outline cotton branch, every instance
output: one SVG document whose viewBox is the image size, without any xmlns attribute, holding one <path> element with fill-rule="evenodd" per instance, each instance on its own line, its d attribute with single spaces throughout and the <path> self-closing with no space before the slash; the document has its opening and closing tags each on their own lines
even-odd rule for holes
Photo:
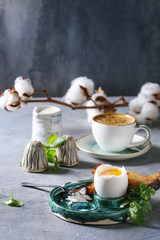
<svg viewBox="0 0 160 240">
<path fill-rule="evenodd" d="M 30 99 L 26 101 L 22 101 L 25 103 L 34 102 L 47 102 L 59 104 L 64 106 L 69 107 L 74 110 L 79 109 L 105 109 L 105 112 L 115 111 L 115 108 L 118 107 L 127 107 L 128 105 L 128 104 L 124 98 L 125 97 L 121 96 L 113 103 L 108 102 L 110 101 L 104 101 L 104 104 L 102 105 L 88 106 L 84 106 L 69 104 L 65 102 L 54 99 L 50 97 L 48 92 L 47 89 L 43 88 L 45 89 L 36 90 L 35 89 L 34 94 L 42 92 L 46 95 L 46 99 Z M 116 104 L 120 101 L 122 101 L 122 103 L 120 104 Z M 87 97 L 89 100 L 88 94 L 87 92 Z M 83 92 L 85 92 L 84 90 Z"/>
</svg>

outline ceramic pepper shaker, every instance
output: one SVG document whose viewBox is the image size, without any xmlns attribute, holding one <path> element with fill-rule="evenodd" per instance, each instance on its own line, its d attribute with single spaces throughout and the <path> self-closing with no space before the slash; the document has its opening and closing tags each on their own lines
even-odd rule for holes
<svg viewBox="0 0 160 240">
<path fill-rule="evenodd" d="M 64 166 L 71 167 L 78 164 L 79 163 L 77 153 L 77 148 L 76 143 L 74 139 L 71 135 L 64 135 L 64 136 L 66 140 L 64 144 L 56 149 L 56 154 L 58 158 L 58 163 L 60 166 Z"/>
<path fill-rule="evenodd" d="M 24 151 L 24 153 L 22 161 L 22 168 L 27 171 L 30 172 L 42 172 L 46 170 L 48 166 L 48 161 L 46 153 L 42 143 L 38 141 L 30 141 L 32 142 L 28 143 Z"/>
</svg>

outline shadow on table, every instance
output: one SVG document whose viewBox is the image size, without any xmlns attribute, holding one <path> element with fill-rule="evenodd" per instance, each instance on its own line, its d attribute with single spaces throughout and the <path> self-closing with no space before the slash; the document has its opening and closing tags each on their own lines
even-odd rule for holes
<svg viewBox="0 0 160 240">
<path fill-rule="evenodd" d="M 64 174 L 72 170 L 77 169 L 92 169 L 99 163 L 95 164 L 94 162 L 88 162 L 81 160 L 78 161 L 80 162 L 76 165 L 72 167 L 58 166 L 58 171 L 54 171 L 52 166 L 50 164 L 48 167 L 47 171 L 40 173 L 43 174 Z"/>
<path fill-rule="evenodd" d="M 83 169 L 89 169 L 90 172 L 95 166 L 101 163 L 107 164 L 111 164 L 116 166 L 122 166 L 122 165 L 127 167 L 128 166 L 142 166 L 153 163 L 154 164 L 155 162 L 155 164 L 160 162 L 159 156 L 160 152 L 160 148 L 153 146 L 150 151 L 136 158 L 129 159 L 125 160 L 111 160 L 97 159 L 93 157 L 93 161 L 90 157 L 88 161 L 87 161 L 80 159 L 78 164 L 72 167 L 66 167 L 60 166 L 58 167 L 58 171 L 54 171 L 52 166 L 50 164 L 48 167 L 47 171 L 40 173 L 45 175 L 48 174 L 64 174 L 75 169 L 75 170 L 78 169 L 78 170 Z M 83 158 L 85 159 L 85 153 Z M 158 169 L 157 170 L 158 172 Z"/>
<path fill-rule="evenodd" d="M 86 161 L 80 160 L 78 165 L 77 165 L 73 168 L 78 169 L 92 169 L 97 165 L 100 163 L 100 162 L 96 164 L 95 162 L 90 161 Z"/>
<path fill-rule="evenodd" d="M 139 166 L 143 165 L 143 166 L 148 164 L 155 163 L 159 163 L 160 161 L 160 156 L 159 158 L 160 152 L 160 148 L 159 148 L 155 146 L 151 146 L 153 147 L 149 150 L 150 151 L 144 154 L 145 155 L 138 156 L 138 157 L 125 160 L 111 161 L 105 161 L 105 163 L 111 162 L 110 163 L 110 164 L 115 165 L 133 166 Z M 104 163 L 104 160 L 100 161 Z"/>
<path fill-rule="evenodd" d="M 147 220 L 145 224 L 144 223 L 144 227 L 149 228 L 156 229 L 160 229 L 160 223 L 159 218 L 160 220 L 160 214 L 159 207 L 158 207 L 160 204 L 160 199 L 154 199 L 154 196 L 153 199 L 151 201 L 152 209 L 147 215 L 146 220 Z"/>
<path fill-rule="evenodd" d="M 54 171 L 53 168 L 53 166 L 49 165 L 46 171 L 41 173 L 42 174 L 47 175 L 48 174 L 52 174 L 52 176 L 54 172 L 54 175 L 58 174 L 59 175 L 67 173 L 70 169 L 71 168 L 65 168 L 67 167 L 61 168 L 63 167 L 58 167 L 58 170 Z"/>
</svg>

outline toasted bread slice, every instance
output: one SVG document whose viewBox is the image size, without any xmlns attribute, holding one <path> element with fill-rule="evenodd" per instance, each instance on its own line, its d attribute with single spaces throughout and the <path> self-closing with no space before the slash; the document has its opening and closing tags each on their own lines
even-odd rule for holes
<svg viewBox="0 0 160 240">
<path fill-rule="evenodd" d="M 87 194 L 92 195 L 93 195 L 95 191 L 94 182 L 93 182 L 88 185 L 86 187 Z"/>
<path fill-rule="evenodd" d="M 146 175 L 143 175 L 136 173 L 132 171 L 127 170 L 128 180 L 128 189 L 131 189 L 135 187 L 141 183 L 143 183 L 147 185 L 147 186 L 151 185 L 152 186 L 155 182 L 156 180 L 160 181 L 160 172 L 158 172 L 154 174 L 145 176 Z"/>
</svg>

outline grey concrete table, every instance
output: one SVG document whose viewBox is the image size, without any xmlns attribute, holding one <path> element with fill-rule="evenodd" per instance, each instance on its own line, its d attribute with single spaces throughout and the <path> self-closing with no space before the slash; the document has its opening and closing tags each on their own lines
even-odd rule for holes
<svg viewBox="0 0 160 240">
<path fill-rule="evenodd" d="M 109 161 L 97 159 L 78 150 L 79 164 L 73 168 L 59 167 L 58 172 L 54 172 L 49 168 L 45 173 L 29 173 L 24 171 L 18 164 L 22 159 L 24 149 L 31 138 L 32 128 L 32 109 L 39 104 L 32 104 L 32 103 L 15 112 L 9 113 L 0 109 L 0 202 L 10 199 L 11 192 L 13 192 L 13 196 L 24 203 L 24 206 L 20 208 L 6 206 L 0 203 L 0 240 L 7 240 L 9 239 L 16 240 L 22 239 L 27 240 L 40 239 L 38 240 L 48 239 L 68 240 L 77 239 L 93 239 L 91 240 L 104 239 L 117 239 L 121 240 L 128 239 L 132 240 L 143 239 L 149 239 L 156 240 L 160 239 L 160 189 L 152 199 L 153 210 L 147 216 L 145 224 L 140 227 L 136 227 L 129 223 L 125 223 L 121 224 L 104 226 L 92 226 L 75 224 L 64 221 L 52 214 L 49 208 L 48 201 L 48 193 L 28 188 L 22 188 L 20 182 L 25 181 L 40 183 L 49 183 L 61 185 L 68 181 L 74 181 L 92 178 L 91 172 L 93 167 L 99 163 L 110 163 L 119 166 L 124 166 L 128 169 L 141 174 L 151 174 L 160 171 L 160 124 L 158 120 L 151 125 L 152 134 L 151 141 L 153 146 L 150 151 L 143 155 L 129 160 L 121 161 Z M 86 110 L 72 110 L 66 107 L 61 107 L 62 111 L 63 134 L 70 134 L 76 139 L 86 134 L 91 133 L 90 125 L 87 121 Z M 120 108 L 118 112 L 127 112 L 127 108 Z"/>
</svg>

